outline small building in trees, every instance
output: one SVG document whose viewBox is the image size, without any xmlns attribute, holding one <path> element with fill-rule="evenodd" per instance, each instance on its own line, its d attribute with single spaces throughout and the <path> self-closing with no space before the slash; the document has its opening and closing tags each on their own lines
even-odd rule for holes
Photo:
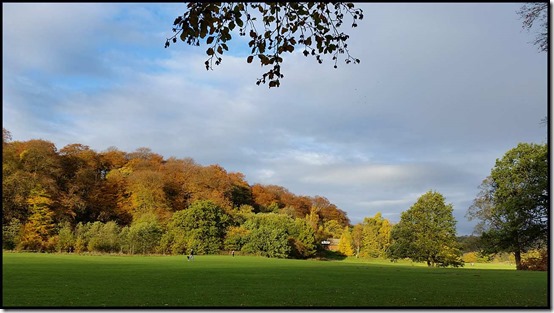
<svg viewBox="0 0 554 313">
<path fill-rule="evenodd" d="M 321 243 L 325 250 L 336 251 L 338 251 L 339 244 L 340 240 L 335 238 L 329 238 L 331 239 L 323 240 Z"/>
</svg>

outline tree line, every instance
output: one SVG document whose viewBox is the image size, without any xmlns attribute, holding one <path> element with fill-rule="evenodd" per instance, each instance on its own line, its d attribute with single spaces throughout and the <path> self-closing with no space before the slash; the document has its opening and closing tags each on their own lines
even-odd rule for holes
<svg viewBox="0 0 554 313">
<path fill-rule="evenodd" d="M 129 153 L 111 147 L 99 153 L 82 144 L 69 144 L 59 150 L 48 140 L 11 141 L 11 133 L 3 128 L 3 248 L 39 251 L 55 251 L 141 253 L 182 253 L 193 246 L 199 253 L 214 253 L 223 249 L 236 250 L 273 257 L 308 257 L 314 254 L 321 240 L 334 236 L 337 230 L 350 226 L 347 214 L 323 196 L 299 196 L 278 185 L 247 184 L 243 173 L 230 173 L 218 165 L 203 166 L 188 158 L 164 158 L 147 148 L 139 148 Z"/>
<path fill-rule="evenodd" d="M 218 253 L 224 249 L 269 257 L 306 258 L 314 257 L 323 250 L 322 241 L 332 238 L 339 239 L 338 250 L 342 255 L 371 258 L 408 259 L 434 266 L 463 266 L 465 260 L 486 259 L 497 253 L 512 253 L 518 269 L 543 267 L 547 262 L 548 214 L 548 145 L 520 144 L 498 160 L 489 177 L 484 180 L 467 216 L 479 220 L 474 236 L 460 240 L 456 235 L 456 221 L 453 216 L 453 208 L 439 192 L 431 190 L 419 197 L 409 209 L 402 213 L 399 223 L 393 224 L 379 213 L 352 226 L 346 213 L 322 196 L 299 196 L 278 185 L 248 184 L 242 173 L 230 173 L 218 165 L 201 166 L 191 159 L 164 158 L 147 148 L 139 148 L 129 154 L 112 147 L 99 153 L 82 144 L 69 144 L 58 151 L 54 144 L 46 140 L 12 141 L 10 132 L 3 129 L 3 249 L 46 251 L 182 254 L 193 247 L 198 253 Z M 535 266 L 522 258 L 528 252 L 535 253 Z"/>
</svg>

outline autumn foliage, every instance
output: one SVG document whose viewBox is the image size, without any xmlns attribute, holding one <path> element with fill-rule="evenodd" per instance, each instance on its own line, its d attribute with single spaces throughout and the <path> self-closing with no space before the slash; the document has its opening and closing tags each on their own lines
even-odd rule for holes
<svg viewBox="0 0 554 313">
<path fill-rule="evenodd" d="M 281 186 L 256 184 L 250 185 L 242 173 L 230 172 L 218 165 L 203 166 L 188 158 L 165 158 L 147 148 L 139 148 L 132 152 L 125 152 L 113 147 L 99 153 L 82 144 L 70 144 L 58 150 L 53 143 L 40 139 L 25 141 L 12 141 L 9 133 L 4 129 L 3 146 L 3 212 L 4 248 L 37 251 L 109 252 L 120 253 L 183 253 L 192 246 L 200 253 L 216 253 L 222 249 L 243 250 L 249 253 L 280 257 L 308 257 L 314 254 L 320 240 L 334 235 L 334 229 L 348 227 L 350 222 L 345 212 L 322 196 L 296 195 Z M 260 235 L 275 232 L 271 247 L 260 241 Z"/>
</svg>

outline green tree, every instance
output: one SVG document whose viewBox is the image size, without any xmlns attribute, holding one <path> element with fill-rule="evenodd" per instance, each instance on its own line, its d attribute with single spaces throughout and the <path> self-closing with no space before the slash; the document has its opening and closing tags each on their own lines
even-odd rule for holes
<svg viewBox="0 0 554 313">
<path fill-rule="evenodd" d="M 225 212 L 222 208 L 210 201 L 204 200 L 198 200 L 191 204 L 188 209 L 175 212 L 168 225 L 168 233 L 163 240 L 166 247 L 171 248 L 172 253 L 180 253 L 192 248 L 198 253 L 203 253 L 207 254 L 216 253 L 222 249 L 226 230 L 231 218 Z"/>
<path fill-rule="evenodd" d="M 491 175 L 484 180 L 480 187 L 480 191 L 467 213 L 468 218 L 480 220 L 475 230 L 481 234 L 481 245 L 486 253 L 508 252 L 514 254 L 517 269 L 521 269 L 521 254 L 533 248 L 541 248 L 546 246 L 548 237 L 549 181 L 548 147 L 544 145 L 521 143 L 507 152 L 502 159 L 497 159 L 494 167 L 491 171 Z"/>
<path fill-rule="evenodd" d="M 56 247 L 56 248 L 58 252 L 69 252 L 71 249 L 75 244 L 75 237 L 70 223 L 66 221 L 59 225 L 58 237 L 58 241 Z"/>
<path fill-rule="evenodd" d="M 313 256 L 316 252 L 316 239 L 315 234 L 312 228 L 305 219 L 299 218 L 295 218 L 293 224 L 291 225 L 292 229 L 290 230 L 289 243 L 291 247 L 291 256 L 295 258 L 307 258 Z"/>
<path fill-rule="evenodd" d="M 361 256 L 376 258 L 383 256 L 390 242 L 390 222 L 382 217 L 381 213 L 379 211 L 373 218 L 364 218 L 362 225 L 362 235 L 363 235 L 361 251 Z"/>
<path fill-rule="evenodd" d="M 328 239 L 328 234 L 325 230 L 323 224 L 324 223 L 319 214 L 319 208 L 315 206 L 311 207 L 309 215 L 305 215 L 305 219 L 310 226 L 313 230 L 315 234 L 317 243 L 327 239 Z"/>
<path fill-rule="evenodd" d="M 240 227 L 242 247 L 241 251 L 248 253 L 269 257 L 284 258 L 307 258 L 313 256 L 316 251 L 316 237 L 313 229 L 306 219 L 298 218 L 293 218 L 288 215 L 276 213 L 260 213 L 248 215 L 247 219 Z"/>
<path fill-rule="evenodd" d="M 359 257 L 363 241 L 363 227 L 361 223 L 359 223 L 355 225 L 354 226 L 351 233 L 352 239 L 353 249 L 354 247 L 356 257 Z"/>
<path fill-rule="evenodd" d="M 95 221 L 91 226 L 89 233 L 90 238 L 88 244 L 88 251 L 106 252 L 107 253 L 112 252 L 116 252 L 120 251 L 120 244 L 119 240 L 120 228 L 114 221 L 110 221 L 106 223 Z"/>
<path fill-rule="evenodd" d="M 338 221 L 334 220 L 329 220 L 325 222 L 324 223 L 323 227 L 326 234 L 331 238 L 341 238 L 342 233 L 345 228 L 345 226 L 341 225 Z"/>
<path fill-rule="evenodd" d="M 163 229 L 156 215 L 152 213 L 143 214 L 143 215 L 132 223 L 127 233 L 126 242 L 129 249 L 129 253 L 133 254 L 137 253 L 144 254 L 156 253 L 160 242 L 160 240 L 163 234 Z"/>
<path fill-rule="evenodd" d="M 250 232 L 247 240 L 242 249 L 244 252 L 268 257 L 283 258 L 289 257 L 292 250 L 289 241 L 292 219 L 285 215 L 274 213 L 259 213 L 251 215 L 249 219 L 242 225 Z"/>
<path fill-rule="evenodd" d="M 257 80 L 257 85 L 268 82 L 269 87 L 279 87 L 283 75 L 281 69 L 284 54 L 291 53 L 296 49 L 301 49 L 305 56 L 314 56 L 318 62 L 322 63 L 321 55 L 330 54 L 337 68 L 338 56 L 346 54 L 345 60 L 347 64 L 352 62 L 359 63 L 360 61 L 350 55 L 346 42 L 349 36 L 339 30 L 346 14 L 352 18 L 352 27 L 357 27 L 357 20 L 363 19 L 363 12 L 352 3 L 337 2 L 333 3 L 319 2 L 302 3 L 298 2 L 271 2 L 265 3 L 243 2 L 220 3 L 212 2 L 189 2 L 185 13 L 174 20 L 173 37 L 166 40 L 166 48 L 172 43 L 176 43 L 178 38 L 190 45 L 198 46 L 204 38 L 208 47 L 206 51 L 208 58 L 205 62 L 206 70 L 213 69 L 213 64 L 218 65 L 222 62 L 222 54 L 229 49 L 227 44 L 232 38 L 233 30 L 238 29 L 240 36 L 249 36 L 248 46 L 252 49 L 246 59 L 247 63 L 252 63 L 256 56 L 262 66 L 274 66 Z"/>
<path fill-rule="evenodd" d="M 225 250 L 231 250 L 240 251 L 246 242 L 250 231 L 245 228 L 241 226 L 232 226 L 227 229 L 225 240 L 224 238 L 224 246 Z"/>
<path fill-rule="evenodd" d="M 87 249 L 90 236 L 89 234 L 89 230 L 91 226 L 91 223 L 84 223 L 80 222 L 76 225 L 75 230 L 75 252 L 80 253 L 88 251 Z"/>
<path fill-rule="evenodd" d="M 402 213 L 400 222 L 394 226 L 391 233 L 392 243 L 388 251 L 388 255 L 390 259 L 409 258 L 417 262 L 427 262 L 427 266 L 449 266 L 447 265 L 457 266 L 462 265 L 461 254 L 456 239 L 456 222 L 452 214 L 453 210 L 452 204 L 446 204 L 443 196 L 439 192 L 429 191 L 420 197 L 410 209 Z"/>
<path fill-rule="evenodd" d="M 480 237 L 472 235 L 468 236 L 464 236 L 460 236 L 456 238 L 461 248 L 462 252 L 466 253 L 469 252 L 476 252 L 481 250 L 480 247 Z"/>
<path fill-rule="evenodd" d="M 18 219 L 13 218 L 7 225 L 2 225 L 2 245 L 3 249 L 12 250 L 16 248 L 19 243 L 22 234 L 23 226 Z"/>
</svg>

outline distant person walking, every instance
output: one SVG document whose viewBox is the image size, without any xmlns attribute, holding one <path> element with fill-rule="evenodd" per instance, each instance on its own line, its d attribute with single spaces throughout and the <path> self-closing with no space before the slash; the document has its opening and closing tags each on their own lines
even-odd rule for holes
<svg viewBox="0 0 554 313">
<path fill-rule="evenodd" d="M 231 253 L 232 257 L 234 257 L 235 253 L 235 252 L 233 249 Z"/>
<path fill-rule="evenodd" d="M 188 259 L 189 261 L 193 261 L 194 259 L 194 251 L 191 247 L 190 251 L 190 255 L 189 253 Z"/>
</svg>

